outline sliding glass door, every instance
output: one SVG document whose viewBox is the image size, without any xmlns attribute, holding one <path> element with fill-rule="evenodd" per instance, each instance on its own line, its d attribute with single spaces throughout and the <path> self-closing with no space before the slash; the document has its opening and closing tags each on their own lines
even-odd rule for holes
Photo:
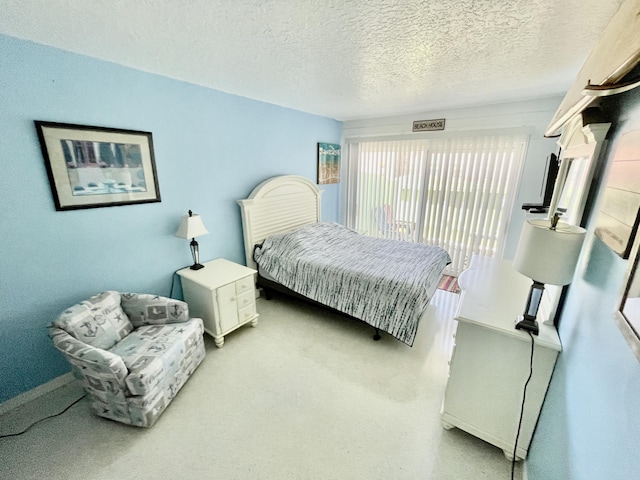
<svg viewBox="0 0 640 480">
<path fill-rule="evenodd" d="M 527 138 L 523 135 L 483 135 L 479 136 L 453 136 L 437 139 L 406 139 L 371 141 L 367 140 L 347 141 L 346 226 L 372 236 L 418 242 L 441 246 L 449 252 L 453 261 L 446 272 L 455 276 L 465 268 L 473 253 L 490 256 L 501 255 L 523 161 Z"/>
</svg>

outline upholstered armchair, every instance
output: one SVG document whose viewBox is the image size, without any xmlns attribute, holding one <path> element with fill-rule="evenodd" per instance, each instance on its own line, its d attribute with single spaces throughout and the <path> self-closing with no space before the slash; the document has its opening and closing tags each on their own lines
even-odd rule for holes
<svg viewBox="0 0 640 480">
<path fill-rule="evenodd" d="M 189 319 L 188 307 L 185 302 L 152 295 L 106 291 L 70 307 L 57 317 L 50 326 L 50 335 L 56 348 L 62 352 L 71 365 L 75 377 L 79 379 L 91 400 L 91 407 L 94 413 L 100 416 L 135 426 L 148 427 L 154 423 L 204 358 L 203 324 L 200 318 Z"/>
</svg>

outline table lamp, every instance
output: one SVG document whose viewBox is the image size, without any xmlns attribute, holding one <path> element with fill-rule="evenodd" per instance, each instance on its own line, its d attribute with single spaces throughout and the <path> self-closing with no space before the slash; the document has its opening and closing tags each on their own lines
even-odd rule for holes
<svg viewBox="0 0 640 480">
<path fill-rule="evenodd" d="M 175 236 L 186 239 L 191 238 L 190 247 L 194 263 L 190 268 L 197 271 L 205 266 L 199 263 L 199 246 L 195 238 L 209 233 L 208 232 L 203 223 L 200 215 L 194 214 L 189 210 L 187 215 L 181 217 L 180 223 Z"/>
<path fill-rule="evenodd" d="M 559 285 L 566 285 L 571 282 L 585 236 L 586 230 L 580 227 L 559 222 L 559 217 L 556 213 L 551 220 L 527 220 L 524 225 L 513 263 L 514 269 L 533 280 L 530 290 L 524 314 L 517 319 L 515 328 L 525 330 L 537 335 L 539 331 L 538 324 L 536 320 L 537 313 L 544 290 L 544 284 Z"/>
</svg>

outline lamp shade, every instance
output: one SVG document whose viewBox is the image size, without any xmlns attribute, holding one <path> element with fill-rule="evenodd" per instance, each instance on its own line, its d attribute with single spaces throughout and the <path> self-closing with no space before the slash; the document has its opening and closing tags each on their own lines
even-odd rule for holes
<svg viewBox="0 0 640 480">
<path fill-rule="evenodd" d="M 523 227 L 520 239 L 513 263 L 514 268 L 524 275 L 535 281 L 545 284 L 558 285 L 565 285 L 571 282 L 586 232 L 583 228 L 559 222 L 555 229 L 551 229 L 551 220 L 527 220 Z"/>
<path fill-rule="evenodd" d="M 175 236 L 186 239 L 199 237 L 209 233 L 202 222 L 201 216 L 197 214 L 193 214 L 189 210 L 189 215 L 181 216 L 180 223 Z"/>
</svg>

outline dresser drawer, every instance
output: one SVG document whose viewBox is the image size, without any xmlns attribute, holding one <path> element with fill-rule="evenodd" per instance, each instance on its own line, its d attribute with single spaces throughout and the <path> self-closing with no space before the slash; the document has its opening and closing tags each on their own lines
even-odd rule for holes
<svg viewBox="0 0 640 480">
<path fill-rule="evenodd" d="M 244 323 L 252 319 L 257 316 L 255 302 L 251 302 L 250 304 L 238 310 L 238 315 L 239 323 Z"/>
<path fill-rule="evenodd" d="M 255 295 L 253 290 L 251 290 L 241 294 L 237 295 L 237 309 L 240 310 L 248 306 L 253 305 L 255 310 Z"/>
<path fill-rule="evenodd" d="M 239 296 L 252 291 L 255 297 L 254 286 L 254 278 L 252 274 L 239 280 L 235 282 L 236 294 Z"/>
</svg>

